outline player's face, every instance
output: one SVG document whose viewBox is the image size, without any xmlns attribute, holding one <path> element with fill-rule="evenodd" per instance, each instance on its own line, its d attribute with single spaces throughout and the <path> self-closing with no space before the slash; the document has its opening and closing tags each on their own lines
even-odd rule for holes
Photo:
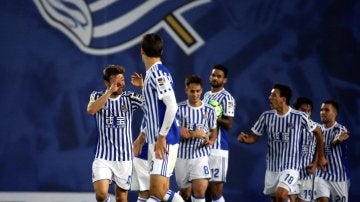
<svg viewBox="0 0 360 202">
<path fill-rule="evenodd" d="M 330 123 L 334 121 L 335 121 L 336 115 L 337 113 L 334 107 L 330 104 L 322 104 L 320 110 L 320 116 L 322 123 L 327 124 L 325 123 Z"/>
<path fill-rule="evenodd" d="M 114 75 L 110 76 L 109 83 L 109 88 L 113 83 L 116 84 L 117 88 L 118 88 L 116 92 L 112 93 L 116 95 L 117 95 L 121 94 L 125 86 L 125 79 L 123 74 L 116 74 L 118 75 Z"/>
<path fill-rule="evenodd" d="M 302 104 L 299 109 L 300 111 L 305 112 L 308 116 L 309 118 L 311 116 L 311 112 L 312 108 L 311 110 L 311 105 L 307 104 Z"/>
<path fill-rule="evenodd" d="M 222 88 L 227 81 L 227 78 L 225 78 L 224 72 L 220 70 L 216 69 L 213 69 L 211 74 L 209 78 L 210 84 L 213 88 Z"/>
<path fill-rule="evenodd" d="M 185 90 L 186 93 L 188 97 L 189 103 L 193 105 L 199 104 L 201 101 L 202 90 L 202 86 L 199 84 L 195 83 L 191 83 Z"/>
<path fill-rule="evenodd" d="M 270 92 L 269 100 L 271 109 L 276 109 L 274 110 L 281 109 L 285 100 L 285 98 L 280 96 L 280 91 L 277 89 L 272 89 L 271 94 Z"/>
</svg>

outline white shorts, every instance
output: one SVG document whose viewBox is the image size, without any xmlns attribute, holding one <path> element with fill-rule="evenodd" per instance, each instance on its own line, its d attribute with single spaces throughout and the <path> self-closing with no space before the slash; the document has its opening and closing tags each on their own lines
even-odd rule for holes
<svg viewBox="0 0 360 202">
<path fill-rule="evenodd" d="M 310 200 L 314 199 L 314 179 L 308 179 L 306 180 L 299 180 L 299 192 L 298 197 L 304 201 L 312 201 Z"/>
<path fill-rule="evenodd" d="M 290 169 L 280 172 L 273 172 L 266 170 L 265 177 L 265 186 L 263 192 L 264 194 L 269 195 L 274 195 L 276 192 L 276 188 L 281 187 L 287 190 L 289 195 L 296 194 L 298 191 L 298 189 L 299 171 L 298 171 Z"/>
<path fill-rule="evenodd" d="M 335 202 L 336 201 L 347 202 L 348 200 L 348 194 L 350 185 L 350 181 L 337 182 L 327 181 L 322 178 L 316 176 L 315 181 L 315 198 L 326 197 L 330 199 L 331 197 L 331 201 Z"/>
<path fill-rule="evenodd" d="M 110 183 L 115 180 L 116 185 L 121 188 L 125 190 L 129 190 L 130 188 L 131 181 L 132 167 L 132 161 L 109 161 L 95 158 L 93 162 L 92 167 L 92 182 L 93 182 L 106 179 L 110 181 L 109 183 Z"/>
<path fill-rule="evenodd" d="M 139 159 L 141 158 L 134 157 L 133 162 L 132 182 L 131 183 L 131 190 L 136 191 L 144 191 L 149 190 L 150 186 L 150 176 L 148 162 L 147 160 Z"/>
<path fill-rule="evenodd" d="M 211 177 L 210 181 L 219 182 L 226 182 L 226 179 L 228 167 L 228 151 L 224 150 L 219 150 L 211 149 L 209 159 L 209 165 L 211 172 Z"/>
<path fill-rule="evenodd" d="M 210 169 L 209 170 L 208 160 L 209 160 L 208 156 L 204 156 L 199 158 L 191 159 L 187 159 L 177 158 L 176 164 L 175 167 L 175 174 L 176 180 L 178 187 L 182 188 L 186 188 L 191 186 L 191 181 L 197 179 L 207 179 L 211 178 Z"/>
<path fill-rule="evenodd" d="M 154 150 L 155 144 L 149 144 L 148 157 L 149 165 L 150 175 L 159 175 L 164 176 L 169 178 L 172 174 L 175 166 L 179 144 L 175 144 L 173 145 L 167 144 L 168 155 L 165 155 L 164 159 L 157 159 L 155 155 L 155 151 Z"/>
</svg>

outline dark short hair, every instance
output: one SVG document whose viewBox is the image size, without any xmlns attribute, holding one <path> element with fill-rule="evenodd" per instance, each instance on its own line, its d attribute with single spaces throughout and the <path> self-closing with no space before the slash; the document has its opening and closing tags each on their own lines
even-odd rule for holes
<svg viewBox="0 0 360 202">
<path fill-rule="evenodd" d="M 103 71 L 103 79 L 109 82 L 110 77 L 114 75 L 123 74 L 125 73 L 125 68 L 122 66 L 111 64 L 107 66 Z"/>
<path fill-rule="evenodd" d="M 339 105 L 336 101 L 332 100 L 326 100 L 322 102 L 324 103 L 322 104 L 328 104 L 332 105 L 335 109 L 338 114 L 339 112 Z"/>
<path fill-rule="evenodd" d="M 188 87 L 189 85 L 193 83 L 198 84 L 200 84 L 201 88 L 202 86 L 202 80 L 199 76 L 195 75 L 192 75 L 188 76 L 185 80 L 185 86 Z"/>
<path fill-rule="evenodd" d="M 141 44 L 141 47 L 145 54 L 149 57 L 161 57 L 163 51 L 164 45 L 163 39 L 158 35 L 154 33 L 150 33 L 143 36 Z"/>
<path fill-rule="evenodd" d="M 218 64 L 214 65 L 213 69 L 217 69 L 223 71 L 225 79 L 226 77 L 227 79 L 228 73 L 228 69 L 224 66 L 221 64 Z"/>
<path fill-rule="evenodd" d="M 305 97 L 297 97 L 299 98 L 295 99 L 294 104 L 293 104 L 295 109 L 298 109 L 296 110 L 300 109 L 301 105 L 305 104 L 310 106 L 311 108 L 311 112 L 313 109 L 313 103 L 309 98 Z"/>
<path fill-rule="evenodd" d="M 273 89 L 278 89 L 280 91 L 280 95 L 281 97 L 285 97 L 286 99 L 286 104 L 289 105 L 290 105 L 290 100 L 292 96 L 292 91 L 290 87 L 286 85 L 277 83 L 273 85 Z"/>
</svg>

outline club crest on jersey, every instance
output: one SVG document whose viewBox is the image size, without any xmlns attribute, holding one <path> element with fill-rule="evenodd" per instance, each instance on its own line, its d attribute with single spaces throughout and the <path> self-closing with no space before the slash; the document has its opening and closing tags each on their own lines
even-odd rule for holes
<svg viewBox="0 0 360 202">
<path fill-rule="evenodd" d="M 124 105 L 121 106 L 121 111 L 124 112 L 128 111 L 127 110 L 127 107 Z"/>
<path fill-rule="evenodd" d="M 205 120 L 209 118 L 208 117 L 207 114 L 202 114 L 202 118 Z"/>
<path fill-rule="evenodd" d="M 145 33 L 154 32 L 163 29 L 172 37 L 177 44 L 188 56 L 204 44 L 203 40 L 182 15 L 186 12 L 211 1 L 212 0 L 200 0 L 168 1 L 164 0 L 148 1 L 92 0 L 94 1 L 78 0 L 33 0 L 33 1 L 43 17 L 49 24 L 59 30 L 75 43 L 79 49 L 86 53 L 94 55 L 106 55 L 111 54 L 125 50 L 138 44 Z"/>
</svg>

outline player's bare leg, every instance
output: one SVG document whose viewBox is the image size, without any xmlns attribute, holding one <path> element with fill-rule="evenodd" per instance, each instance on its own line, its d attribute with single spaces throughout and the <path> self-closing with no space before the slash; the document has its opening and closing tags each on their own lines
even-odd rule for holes
<svg viewBox="0 0 360 202">
<path fill-rule="evenodd" d="M 210 184 L 210 190 L 211 196 L 213 199 L 217 199 L 222 197 L 223 187 L 224 186 L 223 182 L 212 182 L 208 183 Z"/>
<path fill-rule="evenodd" d="M 121 188 L 117 186 L 115 186 L 116 188 L 115 187 L 116 202 L 127 202 L 128 200 L 128 191 Z"/>
<path fill-rule="evenodd" d="M 94 190 L 96 195 L 96 200 L 101 202 L 106 200 L 109 196 L 108 197 L 109 184 L 109 180 L 98 180 L 93 183 Z"/>
<path fill-rule="evenodd" d="M 149 192 L 150 196 L 153 196 L 159 199 L 163 199 L 169 188 L 169 179 L 166 177 L 159 175 L 151 175 L 150 178 L 150 188 Z"/>
<path fill-rule="evenodd" d="M 192 188 L 193 196 L 197 198 L 204 198 L 204 202 L 205 200 L 205 194 L 208 184 L 208 179 L 197 179 L 192 181 Z"/>
</svg>

